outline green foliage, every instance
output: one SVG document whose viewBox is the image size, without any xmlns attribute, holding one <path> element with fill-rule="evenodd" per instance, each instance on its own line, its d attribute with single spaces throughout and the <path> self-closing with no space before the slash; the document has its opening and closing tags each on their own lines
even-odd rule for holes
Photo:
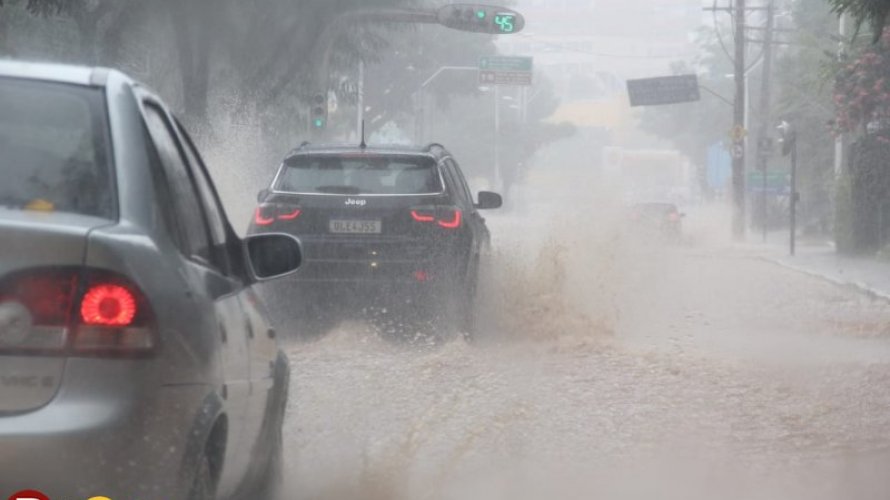
<svg viewBox="0 0 890 500">
<path fill-rule="evenodd" d="M 25 7 L 28 12 L 34 15 L 45 17 L 62 14 L 69 11 L 76 2 L 69 0 L 26 0 Z M 17 2 L 6 0 L 0 0 L 0 8 L 4 8 L 8 4 Z"/>
<path fill-rule="evenodd" d="M 851 149 L 851 159 L 848 170 L 850 195 L 848 203 L 843 209 L 849 211 L 846 231 L 848 231 L 847 240 L 843 242 L 843 252 L 848 253 L 875 253 L 890 239 L 890 201 L 886 196 L 890 189 L 890 145 L 873 137 L 866 136 L 854 143 Z"/>
<path fill-rule="evenodd" d="M 871 30 L 873 34 L 875 43 L 879 40 L 886 24 L 890 13 L 890 0 L 828 0 L 833 12 L 840 14 L 848 14 L 853 18 L 858 32 L 863 24 L 867 25 Z"/>
<path fill-rule="evenodd" d="M 774 124 L 782 119 L 794 124 L 798 132 L 798 146 L 799 163 L 798 188 L 801 194 L 800 217 L 803 226 L 826 227 L 838 216 L 832 216 L 835 185 L 834 162 L 834 142 L 830 126 L 834 116 L 832 97 L 837 42 L 834 34 L 837 28 L 837 19 L 825 2 L 810 1 L 794 3 L 792 13 L 795 31 L 783 37 L 790 45 L 777 46 L 777 55 L 774 66 L 774 105 L 772 115 L 773 123 L 769 125 L 767 132 L 775 134 Z M 774 158 L 771 163 L 784 163 L 786 159 Z"/>
<path fill-rule="evenodd" d="M 841 133 L 854 131 L 876 121 L 885 121 L 890 118 L 890 36 L 884 36 L 879 43 L 864 49 L 847 64 L 842 66 L 837 72 L 834 96 L 837 114 L 836 127 Z"/>
</svg>

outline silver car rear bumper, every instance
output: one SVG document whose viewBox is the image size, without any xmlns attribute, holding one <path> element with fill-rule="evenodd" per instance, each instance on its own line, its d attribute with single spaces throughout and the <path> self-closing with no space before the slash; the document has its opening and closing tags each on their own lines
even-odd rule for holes
<svg viewBox="0 0 890 500">
<path fill-rule="evenodd" d="M 0 497 L 4 498 L 21 489 L 37 489 L 52 498 L 87 498 L 100 495 L 112 498 L 174 500 L 184 499 L 188 488 L 181 473 L 185 461 L 186 445 L 200 409 L 196 405 L 210 389 L 205 385 L 180 385 L 160 388 L 151 381 L 150 362 L 73 359 L 67 362 L 65 380 L 55 398 L 43 408 L 18 415 L 0 416 Z M 132 380 L 143 380 L 142 384 L 133 384 Z"/>
</svg>

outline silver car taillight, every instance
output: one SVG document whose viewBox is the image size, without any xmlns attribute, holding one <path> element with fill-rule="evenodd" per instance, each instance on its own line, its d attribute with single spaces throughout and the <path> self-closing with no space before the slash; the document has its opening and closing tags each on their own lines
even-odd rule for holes
<svg viewBox="0 0 890 500">
<path fill-rule="evenodd" d="M 92 356 L 129 356 L 150 354 L 156 346 L 153 324 L 154 318 L 147 300 L 135 284 L 115 273 L 91 269 L 68 268 L 31 270 L 15 273 L 0 280 L 0 354 Z"/>
</svg>

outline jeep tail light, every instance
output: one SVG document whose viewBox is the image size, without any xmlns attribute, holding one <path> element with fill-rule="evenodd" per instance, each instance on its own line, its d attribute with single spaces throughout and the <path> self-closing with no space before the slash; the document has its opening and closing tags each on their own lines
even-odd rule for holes
<svg viewBox="0 0 890 500">
<path fill-rule="evenodd" d="M 292 221 L 298 219 L 302 213 L 301 208 L 288 204 L 270 203 L 268 204 L 262 204 L 256 208 L 254 220 L 255 224 L 259 226 L 268 226 L 273 224 L 276 220 L 283 221 Z"/>
<path fill-rule="evenodd" d="M 424 223 L 434 223 L 441 227 L 448 229 L 456 229 L 460 227 L 462 223 L 462 211 L 455 207 L 421 207 L 410 210 L 411 217 L 414 221 Z"/>
<path fill-rule="evenodd" d="M 279 220 L 295 220 L 301 215 L 302 211 L 301 209 L 297 208 L 284 213 L 279 214 L 278 217 Z"/>
<path fill-rule="evenodd" d="M 451 213 L 443 218 L 439 218 L 438 225 L 444 228 L 449 229 L 456 229 L 461 226 L 462 218 L 462 211 L 459 209 L 451 209 Z"/>
<path fill-rule="evenodd" d="M 434 209 L 432 210 L 414 209 L 416 210 L 411 210 L 411 215 L 414 220 L 418 222 L 435 222 L 435 213 Z"/>
<path fill-rule="evenodd" d="M 268 213 L 271 207 L 267 205 L 259 206 L 256 208 L 254 221 L 257 225 L 262 226 L 266 226 L 270 225 L 275 222 L 275 217 L 268 215 Z"/>
<path fill-rule="evenodd" d="M 42 269 L 17 273 L 0 281 L 0 354 L 83 356 L 129 356 L 150 354 L 156 346 L 153 318 L 149 305 L 141 291 L 129 280 L 111 272 L 78 268 Z"/>
</svg>

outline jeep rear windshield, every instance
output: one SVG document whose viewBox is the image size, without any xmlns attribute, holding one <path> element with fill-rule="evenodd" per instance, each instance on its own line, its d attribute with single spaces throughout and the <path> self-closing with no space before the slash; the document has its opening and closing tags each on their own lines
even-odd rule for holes
<svg viewBox="0 0 890 500">
<path fill-rule="evenodd" d="M 300 155 L 286 160 L 284 168 L 274 189 L 278 191 L 297 193 L 356 195 L 404 195 L 441 193 L 443 189 L 435 160 L 429 157 L 404 155 L 368 155 L 357 156 L 331 155 Z"/>
<path fill-rule="evenodd" d="M 72 85 L 5 78 L 0 78 L 0 208 L 49 212 L 66 212 L 113 219 L 114 208 L 110 169 L 107 124 L 102 90 Z"/>
</svg>

